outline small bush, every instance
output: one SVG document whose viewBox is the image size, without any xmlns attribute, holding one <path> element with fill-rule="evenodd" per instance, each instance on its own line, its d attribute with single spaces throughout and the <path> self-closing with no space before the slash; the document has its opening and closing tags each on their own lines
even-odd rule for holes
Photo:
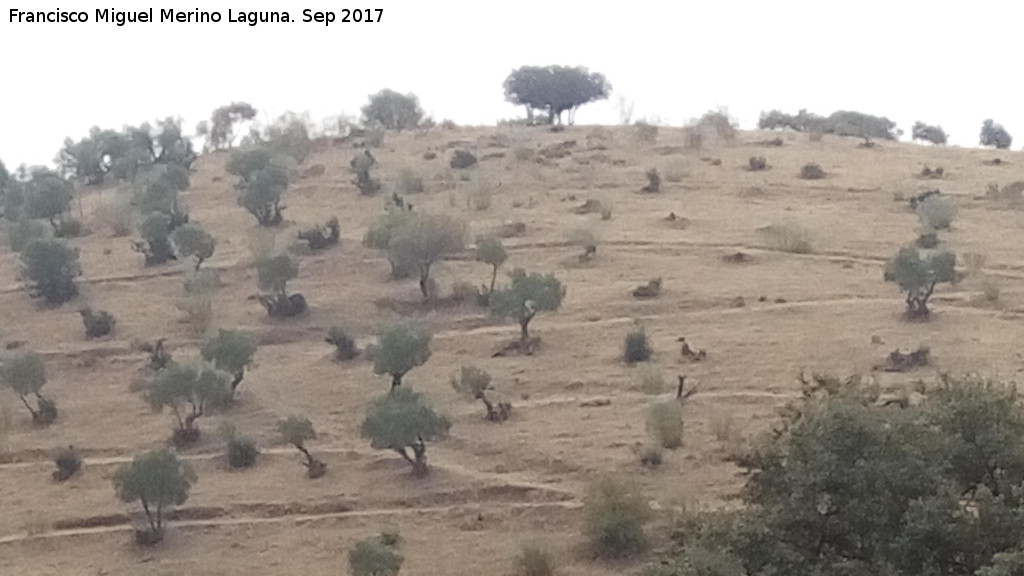
<svg viewBox="0 0 1024 576">
<path fill-rule="evenodd" d="M 648 185 L 641 189 L 646 193 L 655 193 L 659 192 L 662 179 L 657 169 L 651 167 L 645 174 L 648 180 Z"/>
<path fill-rule="evenodd" d="M 646 550 L 649 544 L 643 528 L 653 515 L 646 500 L 633 486 L 610 479 L 602 479 L 591 487 L 585 499 L 583 508 L 584 520 L 583 530 L 597 556 L 612 558 L 626 558 L 634 556 Z"/>
<path fill-rule="evenodd" d="M 822 169 L 820 165 L 814 163 L 810 163 L 802 166 L 799 176 L 802 179 L 810 179 L 808 180 L 822 179 L 826 177 L 826 172 Z"/>
<path fill-rule="evenodd" d="M 713 134 L 719 139 L 726 142 L 731 142 L 735 141 L 737 132 L 737 127 L 734 121 L 725 113 L 711 111 L 704 114 L 693 126 L 697 128 L 702 134 Z"/>
<path fill-rule="evenodd" d="M 396 551 L 393 546 L 384 543 L 381 538 L 371 538 L 359 542 L 349 552 L 348 559 L 351 572 L 353 576 L 397 576 L 404 561 L 403 556 Z"/>
<path fill-rule="evenodd" d="M 476 165 L 478 161 L 475 155 L 465 150 L 455 150 L 450 161 L 450 167 L 454 169 L 465 169 L 470 167 Z"/>
<path fill-rule="evenodd" d="M 540 545 L 532 543 L 521 545 L 519 554 L 516 559 L 516 572 L 517 576 L 552 576 L 554 573 L 554 564 L 551 553 Z"/>
<path fill-rule="evenodd" d="M 930 142 L 936 145 L 943 145 L 947 143 L 947 135 L 940 126 L 927 125 L 920 121 L 916 121 L 912 128 L 912 139 Z"/>
<path fill-rule="evenodd" d="M 759 171 L 767 169 L 768 166 L 765 157 L 761 156 L 759 157 L 750 157 L 748 161 L 748 170 L 753 171 Z"/>
<path fill-rule="evenodd" d="M 106 336 L 112 332 L 116 324 L 116 320 L 111 313 L 102 310 L 94 312 L 91 308 L 87 307 L 80 311 L 85 329 L 87 338 L 94 338 Z"/>
<path fill-rule="evenodd" d="M 788 221 L 778 223 L 759 229 L 769 247 L 775 250 L 791 253 L 806 254 L 812 252 L 811 235 L 807 229 L 797 223 Z"/>
<path fill-rule="evenodd" d="M 928 231 L 920 234 L 915 241 L 915 245 L 920 248 L 929 249 L 937 247 L 939 243 L 939 239 L 937 233 L 933 231 Z"/>
<path fill-rule="evenodd" d="M 353 359 L 359 355 L 359 351 L 355 341 L 347 332 L 343 326 L 335 325 L 330 328 L 325 341 L 336 347 L 335 358 L 341 361 L 345 361 Z"/>
<path fill-rule="evenodd" d="M 112 200 L 97 207 L 93 214 L 93 218 L 105 228 L 115 237 L 124 237 L 130 235 L 134 228 L 134 217 L 129 197 L 119 195 Z"/>
<path fill-rule="evenodd" d="M 940 230 L 949 228 L 957 213 L 957 206 L 950 198 L 939 195 L 928 196 L 924 201 L 917 204 L 916 211 L 923 225 L 931 229 Z"/>
<path fill-rule="evenodd" d="M 646 362 L 650 357 L 652 353 L 647 336 L 643 327 L 638 327 L 634 330 L 626 335 L 624 343 L 624 359 L 629 364 L 633 364 L 639 362 Z"/>
<path fill-rule="evenodd" d="M 645 444 L 639 447 L 638 455 L 642 465 L 652 467 L 660 466 L 663 462 L 663 450 L 661 446 L 657 444 Z"/>
<path fill-rule="evenodd" d="M 517 161 L 524 162 L 532 161 L 535 157 L 536 153 L 535 149 L 523 146 L 517 147 L 513 150 L 513 156 Z"/>
<path fill-rule="evenodd" d="M 184 313 L 185 316 L 184 321 L 190 325 L 191 329 L 192 335 L 197 337 L 205 335 L 211 326 L 214 316 L 212 296 L 205 294 L 191 294 L 178 301 L 175 305 L 178 310 Z"/>
<path fill-rule="evenodd" d="M 238 435 L 235 427 L 229 423 L 224 423 L 221 427 L 221 433 L 226 443 L 226 452 L 228 463 L 231 468 L 248 468 L 255 465 L 257 458 L 260 453 L 256 445 L 254 440 L 248 437 Z"/>
<path fill-rule="evenodd" d="M 414 171 L 405 167 L 399 172 L 397 180 L 394 187 L 396 193 L 402 196 L 414 194 L 419 194 L 423 193 L 425 189 L 424 185 L 423 178 Z"/>
<path fill-rule="evenodd" d="M 644 394 L 653 395 L 657 395 L 663 393 L 666 389 L 666 382 L 661 369 L 655 366 L 648 366 L 640 373 L 639 384 L 641 390 Z"/>
<path fill-rule="evenodd" d="M 635 129 L 634 136 L 637 141 L 647 143 L 652 143 L 656 142 L 659 130 L 658 126 L 654 125 L 642 120 L 638 120 L 635 124 Z"/>
<path fill-rule="evenodd" d="M 55 481 L 60 482 L 66 481 L 75 475 L 81 468 L 82 464 L 82 460 L 78 453 L 72 446 L 60 450 L 55 457 L 54 461 L 57 469 L 53 472 L 52 476 Z"/>
<path fill-rule="evenodd" d="M 670 450 L 682 446 L 683 422 L 681 416 L 679 404 L 674 400 L 669 400 L 651 405 L 648 411 L 646 425 L 649 433 L 659 446 Z"/>
</svg>

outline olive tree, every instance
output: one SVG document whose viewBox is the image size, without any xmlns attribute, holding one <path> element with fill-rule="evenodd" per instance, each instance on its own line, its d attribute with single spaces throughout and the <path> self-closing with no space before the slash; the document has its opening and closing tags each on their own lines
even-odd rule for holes
<svg viewBox="0 0 1024 576">
<path fill-rule="evenodd" d="M 185 364 L 173 363 L 166 368 L 156 373 L 149 383 L 146 396 L 153 409 L 159 411 L 166 407 L 174 414 L 177 426 L 173 434 L 172 439 L 176 445 L 185 446 L 195 442 L 200 437 L 200 430 L 195 424 L 196 420 L 205 414 L 208 408 L 222 404 L 229 398 L 228 377 L 222 372 L 216 370 L 211 366 L 203 364 Z"/>
<path fill-rule="evenodd" d="M 459 393 L 475 400 L 480 400 L 485 406 L 487 419 L 494 422 L 501 422 L 508 419 L 511 409 L 511 404 L 506 401 L 499 401 L 497 407 L 492 399 L 488 395 L 488 391 L 493 391 L 492 382 L 492 377 L 488 372 L 474 366 L 463 366 L 457 378 L 453 376 L 450 381 L 454 389 Z"/>
<path fill-rule="evenodd" d="M 79 294 L 75 279 L 81 273 L 78 248 L 72 248 L 63 240 L 47 238 L 30 241 L 20 253 L 25 275 L 34 285 L 34 295 L 43 297 L 47 302 L 58 305 L 69 301 Z"/>
<path fill-rule="evenodd" d="M 251 104 L 244 102 L 233 102 L 227 105 L 216 108 L 212 113 L 209 123 L 204 122 L 196 129 L 199 135 L 207 137 L 209 146 L 215 150 L 230 148 L 234 139 L 234 126 L 240 122 L 255 118 L 257 111 Z"/>
<path fill-rule="evenodd" d="M 312 422 L 307 418 L 302 416 L 291 416 L 278 422 L 278 431 L 285 442 L 294 446 L 306 457 L 304 464 L 307 469 L 307 477 L 316 478 L 323 476 L 326 471 L 326 464 L 312 456 L 305 446 L 305 442 L 317 438 Z"/>
<path fill-rule="evenodd" d="M 422 120 L 424 113 L 415 94 L 410 93 L 404 95 L 393 90 L 386 88 L 370 96 L 368 104 L 362 108 L 363 122 L 367 124 L 377 124 L 386 129 L 402 130 L 416 128 Z"/>
<path fill-rule="evenodd" d="M 902 291 L 906 292 L 907 315 L 912 318 L 925 317 L 929 315 L 928 301 L 938 283 L 953 282 L 956 278 L 955 266 L 956 262 L 955 254 L 947 251 L 931 253 L 912 247 L 903 247 L 887 264 L 884 274 L 884 281 L 897 283 Z"/>
<path fill-rule="evenodd" d="M 212 235 L 197 223 L 190 223 L 182 226 L 175 230 L 172 238 L 178 252 L 182 257 L 195 257 L 195 270 L 199 270 L 201 264 L 212 256 L 215 250 L 216 242 Z"/>
<path fill-rule="evenodd" d="M 489 296 L 494 290 L 498 271 L 501 265 L 507 260 L 508 256 L 507 252 L 502 244 L 501 239 L 495 236 L 486 236 L 477 239 L 475 258 L 477 261 L 485 263 L 492 267 L 492 276 L 487 293 Z"/>
<path fill-rule="evenodd" d="M 260 226 L 277 226 L 283 221 L 282 212 L 284 208 L 280 203 L 282 194 L 287 190 L 289 183 L 288 169 L 282 160 L 266 147 L 258 147 L 234 153 L 225 167 L 228 173 L 239 177 L 236 187 L 239 192 L 238 204 L 243 207 L 255 217 Z"/>
<path fill-rule="evenodd" d="M 753 576 L 788 574 L 927 574 L 1005 576 L 1019 573 L 1024 527 L 1017 519 L 1024 511 L 1018 488 L 1024 483 L 1024 411 L 1015 385 L 973 377 L 941 376 L 938 383 L 918 386 L 919 400 L 894 405 L 880 398 L 880 389 L 873 379 L 816 376 L 804 382 L 804 396 L 787 411 L 781 421 L 734 458 L 746 477 L 739 508 L 684 518 L 671 552 L 651 565 L 649 574 L 742 574 Z"/>
<path fill-rule="evenodd" d="M 611 86 L 602 74 L 589 72 L 585 67 L 545 66 L 523 66 L 511 72 L 504 82 L 503 88 L 506 100 L 515 105 L 524 105 L 527 109 L 528 117 L 532 123 L 534 110 L 542 110 L 547 112 L 547 123 L 562 122 L 562 114 L 568 111 L 568 123 L 572 125 L 576 109 L 588 103 L 606 99 L 611 91 Z"/>
<path fill-rule="evenodd" d="M 196 474 L 188 462 L 180 460 L 173 451 L 163 448 L 135 456 L 132 462 L 119 468 L 113 476 L 113 483 L 116 494 L 122 501 L 129 503 L 138 501 L 142 507 L 148 523 L 148 532 L 136 532 L 136 542 L 143 544 L 154 544 L 162 540 L 164 529 L 163 521 L 165 507 L 181 505 L 187 501 L 191 487 L 197 480 Z"/>
<path fill-rule="evenodd" d="M 36 353 L 28 352 L 6 360 L 0 370 L 0 376 L 5 384 L 17 394 L 31 414 L 34 424 L 47 425 L 56 420 L 58 413 L 56 405 L 53 401 L 42 396 L 41 391 L 47 380 L 45 364 L 42 358 Z M 35 397 L 35 407 L 27 400 L 31 396 Z"/>
<path fill-rule="evenodd" d="M 404 375 L 414 368 L 427 362 L 431 356 L 430 344 L 432 336 L 428 330 L 415 324 L 404 322 L 398 322 L 388 326 L 381 331 L 378 340 L 378 348 L 374 354 L 374 373 L 380 375 L 389 374 L 392 378 L 391 386 L 392 390 L 401 386 Z"/>
<path fill-rule="evenodd" d="M 985 146 L 994 146 L 998 149 L 1008 149 L 1012 143 L 1012 137 L 1001 124 L 995 122 L 991 119 L 986 119 L 983 123 L 980 134 L 979 141 L 980 145 Z"/>
<path fill-rule="evenodd" d="M 31 179 L 24 183 L 24 206 L 25 214 L 28 218 L 47 220 L 51 225 L 56 235 L 61 235 L 62 229 L 62 216 L 69 211 L 73 197 L 73 185 L 55 172 L 45 169 L 38 169 L 32 172 Z"/>
<path fill-rule="evenodd" d="M 560 281 L 551 274 L 527 273 L 523 268 L 516 268 L 510 274 L 511 284 L 492 293 L 490 299 L 491 312 L 496 316 L 513 319 L 519 323 L 521 330 L 521 341 L 525 344 L 529 339 L 528 327 L 538 311 L 553 311 L 559 309 L 566 292 Z"/>
<path fill-rule="evenodd" d="M 429 287 L 430 273 L 432 266 L 446 255 L 458 253 L 464 249 L 467 235 L 467 228 L 465 223 L 448 215 L 415 213 L 414 217 L 409 219 L 394 231 L 388 244 L 389 257 L 392 261 L 407 264 L 419 272 L 419 286 L 424 301 L 429 300 L 432 295 Z"/>
<path fill-rule="evenodd" d="M 237 389 L 244 377 L 246 368 L 252 363 L 257 347 L 256 339 L 251 335 L 241 331 L 220 329 L 216 335 L 206 340 L 202 346 L 201 353 L 204 360 L 213 363 L 216 369 L 220 370 L 232 375 L 232 380 L 230 384 L 230 398 L 234 398 Z"/>
<path fill-rule="evenodd" d="M 435 412 L 424 400 L 422 395 L 408 388 L 395 388 L 392 392 L 377 399 L 369 408 L 361 427 L 361 435 L 370 440 L 372 448 L 393 450 L 403 457 L 412 467 L 414 476 L 422 476 L 428 473 L 426 454 L 426 442 L 446 437 L 452 423 L 448 418 Z"/>
<path fill-rule="evenodd" d="M 145 266 L 153 266 L 163 264 L 177 259 L 170 237 L 172 230 L 172 217 L 166 213 L 158 211 L 153 211 L 139 224 L 139 230 L 142 242 L 133 242 L 132 246 L 135 251 L 144 254 Z"/>
<path fill-rule="evenodd" d="M 389 204 L 385 210 L 369 228 L 363 239 L 363 245 L 369 248 L 384 251 L 391 266 L 391 273 L 393 278 L 402 278 L 408 276 L 411 266 L 395 259 L 400 255 L 391 253 L 389 246 L 396 232 L 416 217 L 415 213 L 405 207 Z"/>
<path fill-rule="evenodd" d="M 261 303 L 271 317 L 293 317 L 307 310 L 307 304 L 302 294 L 297 293 L 289 295 L 287 291 L 287 283 L 298 276 L 298 263 L 286 253 L 281 253 L 274 256 L 264 258 L 257 262 L 257 275 L 259 287 L 271 294 L 258 297 Z"/>
</svg>

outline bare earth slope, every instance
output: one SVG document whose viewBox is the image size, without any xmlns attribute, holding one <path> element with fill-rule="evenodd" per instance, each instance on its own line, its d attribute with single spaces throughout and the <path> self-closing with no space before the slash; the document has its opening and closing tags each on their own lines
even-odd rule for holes
<svg viewBox="0 0 1024 576">
<path fill-rule="evenodd" d="M 521 220 L 527 232 L 506 240 L 512 267 L 557 274 L 569 291 L 560 311 L 539 314 L 531 328 L 544 342 L 535 357 L 491 357 L 519 328 L 489 319 L 475 305 L 414 313 L 435 331 L 433 358 L 406 378 L 454 421 L 450 438 L 428 448 L 433 475 L 417 481 L 397 455 L 373 450 L 358 435 L 365 407 L 389 385 L 364 359 L 338 364 L 323 339 L 328 326 L 342 321 L 366 342 L 399 304 L 419 298 L 415 281 L 389 281 L 387 261 L 359 242 L 385 198 L 359 196 L 347 164 L 356 151 L 347 142 L 326 146 L 305 163 L 324 165 L 324 175 L 294 180 L 277 244 L 293 245 L 297 229 L 339 216 L 342 245 L 313 255 L 298 247 L 301 274 L 291 285 L 311 302 L 308 316 L 273 322 L 250 296 L 257 293 L 249 239 L 256 221 L 237 204 L 223 153 L 203 157 L 186 195 L 192 218 L 208 228 L 220 243 L 209 265 L 220 270 L 225 285 L 216 295 L 214 326 L 255 330 L 262 343 L 232 411 L 200 419 L 204 440 L 188 452 L 200 478 L 162 545 L 143 551 L 131 544 L 132 508 L 116 500 L 109 480 L 115 468 L 138 452 L 167 442 L 170 415 L 153 414 L 131 385 L 147 358 L 130 343 L 164 336 L 179 358 L 195 355 L 198 342 L 176 308 L 186 263 L 146 269 L 126 238 L 115 238 L 90 214 L 115 192 L 85 191 L 83 209 L 91 235 L 71 241 L 82 250 L 81 297 L 58 309 L 40 309 L 18 281 L 19 262 L 5 244 L 0 250 L 0 338 L 44 353 L 62 417 L 52 427 L 35 430 L 13 395 L 0 395 L 10 423 L 0 446 L 0 569 L 4 575 L 328 575 L 347 571 L 346 551 L 355 541 L 388 528 L 402 532 L 406 574 L 449 576 L 509 573 L 520 542 L 538 537 L 554 545 L 568 575 L 620 574 L 624 567 L 588 562 L 579 552 L 579 507 L 586 484 L 602 473 L 636 477 L 657 508 L 722 505 L 743 481 L 725 457 L 741 440 L 767 428 L 779 407 L 800 394 L 795 376 L 803 369 L 865 374 L 895 347 L 931 346 L 935 366 L 909 374 L 875 374 L 887 391 L 940 371 L 974 370 L 1012 380 L 1023 368 L 1016 344 L 1024 340 L 1024 258 L 1020 251 L 1024 213 L 984 197 L 986 183 L 1024 180 L 1021 154 L 883 142 L 873 149 L 857 148 L 858 140 L 783 135 L 784 147 L 759 146 L 767 133 L 742 133 L 737 142 L 686 150 L 682 131 L 662 128 L 656 143 L 639 142 L 632 129 L 573 127 L 559 134 L 525 127 L 390 134 L 376 155 L 386 191 L 406 167 L 425 178 L 426 192 L 405 198 L 419 211 L 448 212 L 469 220 L 474 237 Z M 918 217 L 898 198 L 931 187 L 955 198 L 960 214 L 942 239 L 952 251 L 987 254 L 984 273 L 1002 288 L 997 303 L 983 300 L 978 276 L 938 289 L 930 323 L 905 323 L 897 286 L 881 281 L 884 261 L 917 236 Z M 644 393 L 639 380 L 651 368 L 626 366 L 621 359 L 623 338 L 637 318 L 647 327 L 669 398 L 678 373 L 700 388 L 686 403 L 684 443 L 656 470 L 641 468 L 633 448 L 645 439 L 645 409 L 660 396 Z M 488 370 L 516 409 L 504 425 L 484 421 L 482 406 L 456 396 L 448 377 L 466 363 Z M 306 480 L 296 450 L 277 444 L 275 421 L 290 414 L 307 414 L 321 434 L 309 447 L 330 466 L 324 479 Z M 229 471 L 216 429 L 226 419 L 257 439 L 264 452 L 256 468 Z M 813 253 L 796 255 L 769 249 L 756 229 L 790 219 L 810 230 Z M 441 264 L 435 275 L 444 294 L 456 280 L 479 285 L 489 280 L 489 269 L 468 256 Z M 71 442 L 87 457 L 82 473 L 63 485 L 50 482 L 50 450 Z M 120 322 L 114 337 L 86 342 L 77 308 L 84 303 L 114 312 Z M 582 264 L 569 233 L 583 226 L 599 238 L 597 257 Z M 453 148 L 466 148 L 482 159 L 478 166 L 458 172 L 447 166 Z M 656 300 L 635 300 L 631 289 L 661 276 L 665 290 Z M 678 336 L 709 352 L 706 362 L 691 363 L 680 357 Z M 612 219 L 572 212 L 590 198 L 612 207 Z M 647 168 L 658 168 L 664 180 L 661 193 L 641 194 Z M 796 177 L 806 162 L 818 162 L 830 175 L 821 181 Z M 492 190 L 491 207 L 477 211 L 470 201 L 483 186 Z M 543 158 L 542 148 L 572 140 L 564 158 Z M 924 164 L 945 168 L 943 180 L 916 179 Z M 765 155 L 771 169 L 749 173 L 747 158 Z M 739 250 L 753 258 L 744 264 L 722 261 Z M 984 165 L 997 156 L 1010 164 Z"/>
</svg>

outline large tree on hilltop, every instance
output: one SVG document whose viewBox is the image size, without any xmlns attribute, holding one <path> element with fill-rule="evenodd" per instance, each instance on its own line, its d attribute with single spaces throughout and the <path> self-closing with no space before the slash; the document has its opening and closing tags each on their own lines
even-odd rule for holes
<svg viewBox="0 0 1024 576">
<path fill-rule="evenodd" d="M 532 121 L 534 110 L 545 110 L 548 114 L 548 123 L 562 122 L 562 112 L 568 112 L 567 122 L 572 125 L 576 110 L 582 105 L 607 98 L 612 88 L 605 77 L 601 73 L 590 72 L 584 67 L 547 66 L 524 66 L 511 72 L 504 82 L 505 99 L 510 103 L 526 106 L 529 117 Z"/>
</svg>

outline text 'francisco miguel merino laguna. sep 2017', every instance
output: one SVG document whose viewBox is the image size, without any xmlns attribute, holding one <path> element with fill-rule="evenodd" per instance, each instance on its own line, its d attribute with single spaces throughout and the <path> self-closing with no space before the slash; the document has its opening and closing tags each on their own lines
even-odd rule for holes
<svg viewBox="0 0 1024 576">
<path fill-rule="evenodd" d="M 218 11 L 159 9 L 150 8 L 146 10 L 128 11 L 109 8 L 96 9 L 92 20 L 88 11 L 41 10 L 29 11 L 12 8 L 8 11 L 11 24 L 24 23 L 84 23 L 89 22 L 106 23 L 124 26 L 131 23 L 217 23 L 221 22 L 238 23 L 254 26 L 258 24 L 300 22 L 328 25 L 335 23 L 380 22 L 383 12 L 382 8 L 346 9 L 331 11 L 316 11 L 308 9 L 302 9 L 300 18 L 293 18 L 289 11 L 237 11 L 230 9 L 224 14 Z"/>
</svg>

